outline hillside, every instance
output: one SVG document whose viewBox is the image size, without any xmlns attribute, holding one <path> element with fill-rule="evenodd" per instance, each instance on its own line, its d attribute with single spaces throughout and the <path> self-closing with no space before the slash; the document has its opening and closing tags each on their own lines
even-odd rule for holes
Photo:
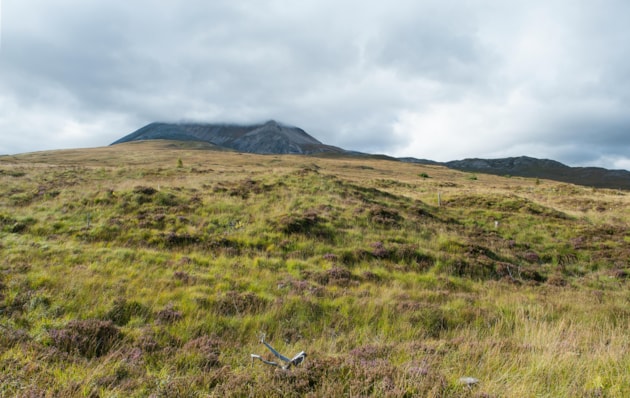
<svg viewBox="0 0 630 398">
<path fill-rule="evenodd" d="M 624 170 L 611 170 L 595 167 L 570 167 L 559 162 L 546 159 L 539 159 L 523 156 L 498 159 L 467 159 L 443 163 L 448 167 L 463 171 L 480 172 L 498 175 L 509 175 L 534 178 L 544 178 L 586 186 L 619 189 L 630 189 L 630 171 Z"/>
<path fill-rule="evenodd" d="M 624 170 L 613 170 L 597 167 L 571 167 L 556 161 L 547 159 L 539 159 L 526 156 L 491 159 L 484 159 L 474 158 L 444 162 L 438 162 L 429 160 L 412 158 L 400 158 L 401 161 L 409 163 L 431 165 L 440 165 L 457 170 L 475 173 L 482 173 L 503 176 L 514 176 L 546 179 L 590 187 L 630 190 L 630 171 Z"/>
<path fill-rule="evenodd" d="M 630 395 L 630 287 L 630 194 L 624 191 L 589 188 L 546 180 L 462 172 L 437 165 L 414 164 L 366 157 L 263 155 L 226 151 L 199 141 L 149 140 L 91 149 L 52 151 L 0 157 L 0 396 L 126 396 L 183 397 L 266 396 L 273 397 L 388 396 L 465 397 L 588 396 L 626 397 Z M 261 335 L 287 357 L 306 350 L 306 361 L 285 371 L 251 359 L 250 353 L 277 361 L 259 341 Z M 467 387 L 460 378 L 474 377 L 479 381 Z"/>
</svg>

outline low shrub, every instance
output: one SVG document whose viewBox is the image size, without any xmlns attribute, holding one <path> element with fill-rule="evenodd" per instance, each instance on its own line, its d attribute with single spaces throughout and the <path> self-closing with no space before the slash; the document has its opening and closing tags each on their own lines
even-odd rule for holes
<svg viewBox="0 0 630 398">
<path fill-rule="evenodd" d="M 133 193 L 138 194 L 149 196 L 150 196 L 158 192 L 155 188 L 143 186 L 137 186 L 133 188 Z"/>
<path fill-rule="evenodd" d="M 277 228 L 282 232 L 286 234 L 301 234 L 306 236 L 329 240 L 334 238 L 336 231 L 327 225 L 327 220 L 316 210 L 308 210 L 300 214 L 291 214 L 281 217 L 277 223 Z"/>
<path fill-rule="evenodd" d="M 321 285 L 335 285 L 339 286 L 346 287 L 353 283 L 357 283 L 354 280 L 355 278 L 349 270 L 342 267 L 336 266 L 326 271 L 314 273 L 308 272 L 303 272 L 302 277 L 306 279 L 312 279 Z"/>
<path fill-rule="evenodd" d="M 179 233 L 171 232 L 163 235 L 164 243 L 167 247 L 171 247 L 184 246 L 194 244 L 199 242 L 201 240 L 197 237 L 186 233 Z"/>
<path fill-rule="evenodd" d="M 49 335 L 52 345 L 61 350 L 73 354 L 78 354 L 84 357 L 89 358 L 99 357 L 108 353 L 116 344 L 120 342 L 123 336 L 118 327 L 110 320 L 105 321 L 101 320 L 89 319 L 91 320 L 77 320 L 71 321 L 64 327 L 60 329 L 54 329 L 49 332 Z"/>
<path fill-rule="evenodd" d="M 272 187 L 262 184 L 261 182 L 250 179 L 246 179 L 242 181 L 237 183 L 233 186 L 228 189 L 227 190 L 230 196 L 237 196 L 243 199 L 247 199 L 250 194 L 260 194 L 269 191 Z"/>
<path fill-rule="evenodd" d="M 324 221 L 316 211 L 307 211 L 300 215 L 289 215 L 285 216 L 280 219 L 280 227 L 283 232 L 289 234 L 298 233 L 307 234 L 314 230 L 317 225 Z"/>
<path fill-rule="evenodd" d="M 398 226 L 403 219 L 397 210 L 378 205 L 369 209 L 368 216 L 371 222 L 382 225 L 392 227 L 394 226 Z"/>
<path fill-rule="evenodd" d="M 182 312 L 176 309 L 173 304 L 169 304 L 163 309 L 157 312 L 156 317 L 159 323 L 166 324 L 170 324 L 182 320 L 183 316 Z"/>
<path fill-rule="evenodd" d="M 244 292 L 230 291 L 217 298 L 214 304 L 214 309 L 219 315 L 230 316 L 246 314 L 252 314 L 262 312 L 268 306 L 268 301 L 252 292 Z"/>
<path fill-rule="evenodd" d="M 185 344 L 182 349 L 179 356 L 178 367 L 188 369 L 199 369 L 205 371 L 222 366 L 219 359 L 220 353 L 220 343 L 217 339 L 206 336 L 202 336 L 192 340 Z"/>
<path fill-rule="evenodd" d="M 149 318 L 150 314 L 149 308 L 135 301 L 128 301 L 123 298 L 119 298 L 114 301 L 112 308 L 107 313 L 105 317 L 107 320 L 111 320 L 115 324 L 119 326 L 125 326 L 133 317 L 137 317 L 141 318 L 145 321 Z"/>
</svg>

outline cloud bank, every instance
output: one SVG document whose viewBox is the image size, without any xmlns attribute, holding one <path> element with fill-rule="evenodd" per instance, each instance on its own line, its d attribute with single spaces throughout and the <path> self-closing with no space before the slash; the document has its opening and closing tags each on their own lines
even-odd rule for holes
<svg viewBox="0 0 630 398">
<path fill-rule="evenodd" d="M 2 2 L 0 61 L 0 153 L 15 153 L 47 149 L 106 145 L 151 121 L 260 122 L 271 118 L 301 127 L 325 143 L 362 151 L 445 161 L 470 157 L 497 157 L 525 155 L 555 159 L 571 165 L 592 165 L 630 169 L 630 48 L 629 3 L 625 1 L 540 0 L 520 1 L 418 1 L 394 0 L 389 2 L 308 0 L 297 2 L 282 0 L 254 1 L 136 1 L 25 0 Z"/>
</svg>

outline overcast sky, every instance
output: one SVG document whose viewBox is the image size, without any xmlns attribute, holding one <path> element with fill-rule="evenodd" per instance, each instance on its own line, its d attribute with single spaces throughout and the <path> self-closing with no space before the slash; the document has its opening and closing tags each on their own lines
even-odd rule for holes
<svg viewBox="0 0 630 398">
<path fill-rule="evenodd" d="M 257 122 L 273 119 L 302 128 L 321 141 L 347 149 L 444 161 L 473 157 L 492 158 L 523 155 L 554 159 L 570 165 L 630 169 L 630 1 L 624 0 L 387 0 L 211 0 L 1 0 L 0 5 L 0 155 L 51 149 L 104 146 L 152 121 Z"/>
</svg>

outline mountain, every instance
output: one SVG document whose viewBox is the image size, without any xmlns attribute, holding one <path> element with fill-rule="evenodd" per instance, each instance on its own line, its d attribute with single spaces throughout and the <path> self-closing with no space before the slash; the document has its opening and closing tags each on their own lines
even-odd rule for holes
<svg viewBox="0 0 630 398">
<path fill-rule="evenodd" d="M 603 188 L 630 189 L 630 172 L 625 170 L 612 170 L 596 167 L 571 167 L 556 161 L 547 159 L 540 159 L 524 156 L 495 159 L 482 159 L 474 158 L 437 163 L 450 168 L 462 171 L 535 178 L 540 178 L 588 186 Z M 417 159 L 406 158 L 402 161 L 426 164 L 436 164 L 435 162 Z"/>
<path fill-rule="evenodd" d="M 314 138 L 298 127 L 288 126 L 271 120 L 263 124 L 246 125 L 226 124 L 178 123 L 152 123 L 116 141 L 112 145 L 133 141 L 158 139 L 188 141 L 204 141 L 221 147 L 243 152 L 263 154 L 305 154 L 328 153 L 345 153 L 346 151 L 337 147 L 326 145 Z"/>
<path fill-rule="evenodd" d="M 199 141 L 211 144 L 217 147 L 242 152 L 262 154 L 312 154 L 378 157 L 383 155 L 373 155 L 350 151 L 337 147 L 324 144 L 298 127 L 290 126 L 271 120 L 265 123 L 249 125 L 193 123 L 151 123 L 116 141 L 111 145 L 134 141 L 150 140 Z M 595 167 L 571 167 L 553 160 L 521 156 L 496 159 L 482 159 L 474 158 L 444 162 L 436 162 L 431 160 L 411 158 L 385 158 L 410 163 L 433 165 L 439 165 L 462 171 L 545 179 L 601 188 L 630 189 L 630 172 L 625 170 L 611 170 Z"/>
</svg>

